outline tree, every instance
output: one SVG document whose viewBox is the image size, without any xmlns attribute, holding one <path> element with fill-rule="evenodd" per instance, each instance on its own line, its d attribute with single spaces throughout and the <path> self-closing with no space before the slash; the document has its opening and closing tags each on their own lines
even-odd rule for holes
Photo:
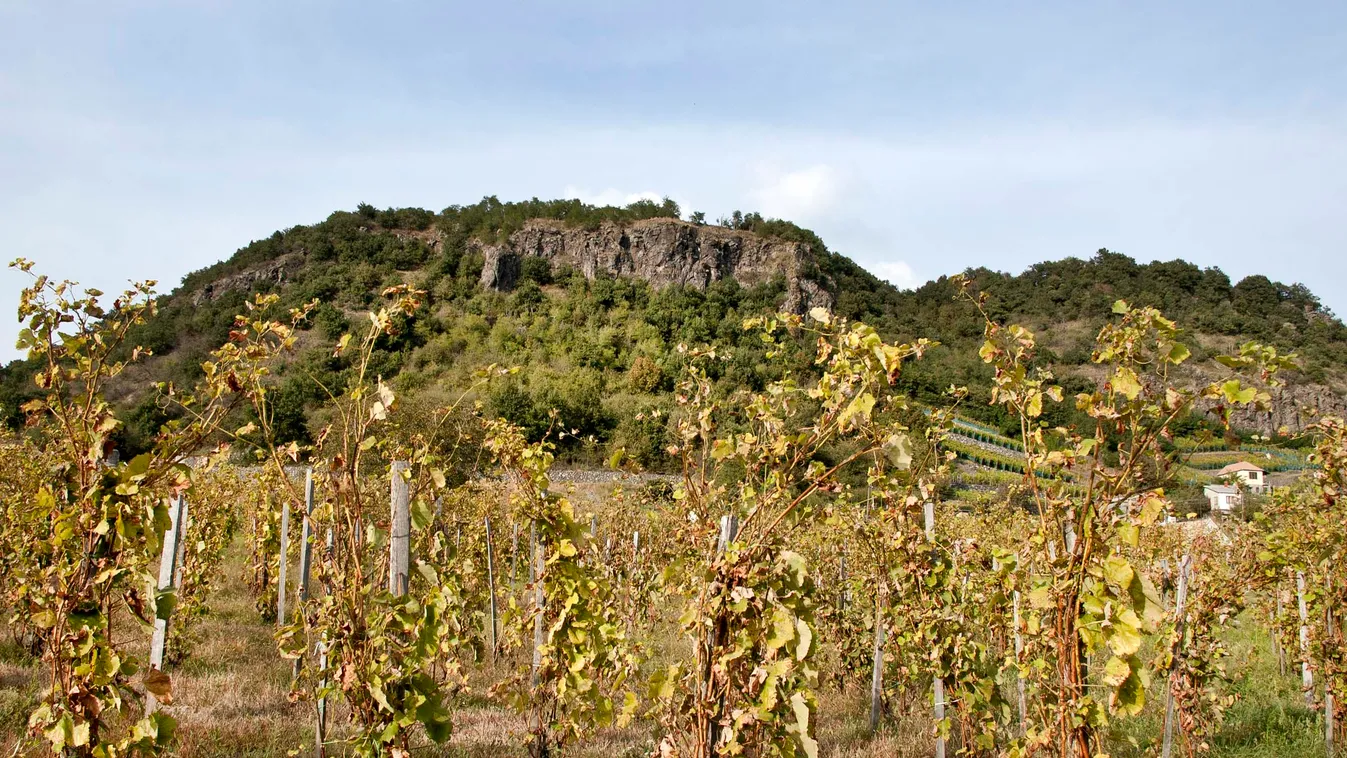
<svg viewBox="0 0 1347 758">
<path fill-rule="evenodd" d="M 633 390 L 644 393 L 650 393 L 656 391 L 663 384 L 663 373 L 659 366 L 651 359 L 643 355 L 638 357 L 634 360 L 628 373 L 628 381 Z"/>
</svg>

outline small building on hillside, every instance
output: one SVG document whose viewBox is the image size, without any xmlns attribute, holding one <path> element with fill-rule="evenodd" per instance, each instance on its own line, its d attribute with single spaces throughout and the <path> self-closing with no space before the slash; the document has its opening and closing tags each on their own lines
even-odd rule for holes
<svg viewBox="0 0 1347 758">
<path fill-rule="evenodd" d="M 1244 461 L 1240 461 L 1228 465 L 1219 470 L 1216 475 L 1218 479 L 1237 478 L 1246 489 L 1255 494 L 1260 494 L 1266 491 L 1267 485 L 1267 476 L 1265 470 L 1252 463 Z"/>
<path fill-rule="evenodd" d="M 1238 486 L 1225 484 L 1209 484 L 1204 486 L 1204 494 L 1207 498 L 1212 513 L 1228 514 L 1234 511 L 1236 507 L 1242 504 L 1242 492 Z"/>
</svg>

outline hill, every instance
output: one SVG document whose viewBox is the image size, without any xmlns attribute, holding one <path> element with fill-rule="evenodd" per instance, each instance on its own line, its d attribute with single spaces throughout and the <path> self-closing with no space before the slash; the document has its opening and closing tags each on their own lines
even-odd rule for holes
<svg viewBox="0 0 1347 758">
<path fill-rule="evenodd" d="M 427 306 L 377 349 L 374 368 L 412 401 L 435 402 L 459 396 L 480 366 L 493 363 L 522 366 L 522 372 L 481 392 L 488 409 L 519 423 L 535 437 L 546 433 L 556 408 L 561 427 L 574 433 L 562 445 L 565 456 L 599 458 L 618 446 L 646 466 L 661 466 L 672 389 L 687 360 L 677 346 L 714 343 L 724 350 L 712 376 L 723 390 L 762 387 L 773 378 L 758 344 L 740 328 L 743 318 L 783 309 L 801 313 L 817 306 L 872 324 L 890 338 L 938 338 L 944 345 L 904 374 L 909 392 L 933 400 L 952 383 L 970 386 L 969 417 L 1009 433 L 1016 428 L 986 403 L 990 373 L 976 355 L 982 324 L 974 309 L 955 300 L 956 284 L 946 276 L 911 291 L 899 291 L 828 248 L 816 234 L 787 222 L 739 212 L 710 225 L 698 214 L 684 222 L 676 203 L 641 202 L 622 208 L 589 206 L 574 200 L 504 203 L 491 196 L 476 204 L 441 210 L 360 208 L 334 214 L 318 224 L 292 227 L 245 246 L 227 260 L 191 274 L 163 301 L 158 315 L 135 335 L 155 356 L 126 374 L 115 398 L 127 411 L 121 446 L 140 449 L 166 417 L 144 389 L 155 380 L 193 381 L 210 349 L 226 341 L 234 317 L 255 292 L 277 292 L 283 306 L 320 302 L 294 361 L 277 369 L 277 423 L 285 439 L 308 440 L 325 413 L 322 386 L 340 387 L 349 365 L 331 354 L 334 340 L 359 324 L 384 287 L 408 283 L 426 292 Z M 1053 367 L 1069 391 L 1094 385 L 1089 346 L 1116 299 L 1157 306 L 1187 329 L 1195 355 L 1193 382 L 1216 370 L 1207 357 L 1250 338 L 1300 353 L 1304 367 L 1272 416 L 1239 418 L 1246 431 L 1300 430 L 1297 404 L 1340 410 L 1347 381 L 1347 330 L 1307 288 L 1253 276 L 1233 284 L 1223 272 L 1178 261 L 1144 264 L 1102 249 L 1092 257 L 1037 264 L 1018 276 L 981 268 L 966 272 L 990 297 L 994 316 L 1024 323 L 1040 335 L 1040 362 Z M 0 402 L 11 425 L 21 421 L 16 407 L 31 393 L 31 367 L 18 360 L 0 371 Z M 1066 403 L 1051 410 L 1049 422 L 1070 423 L 1075 413 Z M 1204 420 L 1186 419 L 1180 431 L 1194 431 Z M 811 370 L 803 356 L 793 370 Z"/>
</svg>

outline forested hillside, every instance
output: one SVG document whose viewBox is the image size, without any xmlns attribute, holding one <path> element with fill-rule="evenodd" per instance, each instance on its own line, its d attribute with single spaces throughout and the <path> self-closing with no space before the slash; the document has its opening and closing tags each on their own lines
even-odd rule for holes
<svg viewBox="0 0 1347 758">
<path fill-rule="evenodd" d="M 281 308 L 319 301 L 293 360 L 275 370 L 277 424 L 283 440 L 307 440 L 324 415 L 324 387 L 340 388 L 350 367 L 345 357 L 333 357 L 333 342 L 361 320 L 385 287 L 408 283 L 423 291 L 428 305 L 378 344 L 373 373 L 392 379 L 403 397 L 443 402 L 473 385 L 475 371 L 492 363 L 522 369 L 473 393 L 489 410 L 518 423 L 535 439 L 552 427 L 569 433 L 561 442 L 563 455 L 602 458 L 617 447 L 645 466 L 662 466 L 674 385 L 687 360 L 678 346 L 716 345 L 722 357 L 711 369 L 719 390 L 760 389 L 777 377 L 783 364 L 766 361 L 758 337 L 740 328 L 744 318 L 777 310 L 804 284 L 831 303 L 837 315 L 870 323 L 889 339 L 929 337 L 944 344 L 904 374 L 905 389 L 918 399 L 934 400 L 952 384 L 967 385 L 972 393 L 961 412 L 1009 432 L 1019 428 L 988 402 L 990 370 L 977 356 L 983 321 L 946 276 L 912 291 L 899 291 L 828 248 L 816 235 L 791 223 L 738 212 L 709 226 L 700 212 L 683 221 L 676 203 L 639 202 L 624 208 L 593 207 L 574 200 L 503 203 L 493 198 L 443 210 L 357 208 L 250 243 L 225 261 L 187 276 L 133 338 L 157 356 L 123 376 L 113 398 L 128 409 L 120 447 L 141 450 L 166 418 L 148 387 L 155 381 L 192 382 L 210 350 L 226 341 L 234 318 L 257 291 L 279 293 Z M 1102 249 L 1090 257 L 1037 264 L 1018 276 L 980 268 L 966 273 L 988 294 L 993 317 L 1023 322 L 1040 335 L 1039 365 L 1054 367 L 1069 392 L 1097 382 L 1088 365 L 1093 338 L 1117 299 L 1159 307 L 1185 329 L 1195 354 L 1194 381 L 1200 379 L 1205 357 L 1245 339 L 1257 339 L 1299 353 L 1305 371 L 1292 379 L 1324 405 L 1339 403 L 1347 372 L 1347 331 L 1307 288 L 1255 275 L 1233 284 L 1223 272 L 1178 261 L 1144 264 Z M 600 235 L 644 224 L 670 225 L 693 245 L 684 264 L 713 265 L 697 258 L 712 238 L 735 255 L 757 241 L 782 242 L 805 257 L 796 266 L 745 284 L 731 272 L 708 269 L 706 281 L 658 286 L 645 279 L 549 262 L 545 252 L 522 250 L 508 292 L 482 286 L 484 257 L 539 225 Z M 0 373 L 0 406 L 9 425 L 20 424 L 19 404 L 34 394 L 30 365 L 15 361 Z M 1071 422 L 1073 409 L 1054 405 L 1050 422 Z M 1270 431 L 1268 419 L 1247 418 L 1247 431 Z M 792 368 L 810 371 L 806 349 Z M 1202 423 L 1195 418 L 1181 422 L 1179 432 Z"/>
</svg>

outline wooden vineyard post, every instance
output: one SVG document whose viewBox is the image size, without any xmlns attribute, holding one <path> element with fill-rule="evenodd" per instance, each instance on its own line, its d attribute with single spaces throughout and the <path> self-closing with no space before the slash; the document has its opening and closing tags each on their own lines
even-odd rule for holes
<svg viewBox="0 0 1347 758">
<path fill-rule="evenodd" d="M 489 597 L 490 650 L 493 660 L 498 650 L 497 600 L 494 576 L 494 553 L 490 517 L 484 517 L 486 548 L 487 576 Z"/>
<path fill-rule="evenodd" d="M 391 517 L 389 547 L 389 569 L 388 588 L 391 593 L 398 596 L 406 594 L 408 587 L 410 564 L 410 499 L 408 483 L 404 476 L 409 464 L 405 461 L 394 461 L 391 468 Z"/>
<path fill-rule="evenodd" d="M 270 524 L 270 515 L 273 504 L 271 493 L 266 493 L 263 499 L 262 513 L 255 516 L 257 529 L 254 535 L 253 551 L 256 568 L 254 574 L 256 591 L 263 594 L 270 585 L 271 577 L 268 557 L 265 554 L 265 533 Z"/>
<path fill-rule="evenodd" d="M 1285 651 L 1281 642 L 1280 633 L 1280 626 L 1282 617 L 1284 613 L 1284 590 L 1280 585 L 1276 589 L 1276 620 L 1272 635 L 1275 653 L 1277 658 L 1279 675 L 1286 676 L 1286 660 Z"/>
<path fill-rule="evenodd" d="M 1189 576 L 1191 569 L 1191 556 L 1185 554 L 1180 561 L 1175 600 L 1175 627 L 1179 647 L 1183 644 L 1185 621 L 1185 609 L 1187 597 Z M 1175 706 L 1172 681 L 1173 670 L 1177 664 L 1177 648 L 1166 672 L 1166 704 L 1163 729 L 1162 758 L 1169 758 L 1172 750 L 1175 715 Z"/>
<path fill-rule="evenodd" d="M 512 522 L 512 539 L 510 579 L 513 595 L 513 588 L 518 584 L 518 573 L 517 568 L 518 560 L 519 534 L 519 527 L 517 522 Z"/>
<path fill-rule="evenodd" d="M 839 610 L 844 614 L 850 599 L 850 592 L 847 582 L 848 578 L 846 554 L 844 547 L 839 555 L 839 593 L 838 598 L 839 606 Z"/>
<path fill-rule="evenodd" d="M 1299 634 L 1300 651 L 1302 658 L 1302 685 L 1303 695 L 1307 706 L 1313 707 L 1313 676 L 1310 666 L 1308 615 L 1305 596 L 1306 586 L 1303 572 L 1297 572 L 1296 577 L 1299 617 L 1300 621 Z"/>
<path fill-rule="evenodd" d="M 306 471 L 305 486 L 305 510 L 303 518 L 301 534 L 300 576 L 299 587 L 299 601 L 301 605 L 309 599 L 309 585 L 311 572 L 312 550 L 312 516 L 314 504 L 314 491 L 313 470 L 310 466 Z M 293 679 L 299 677 L 303 659 L 302 655 L 295 659 L 293 670 Z"/>
<path fill-rule="evenodd" d="M 1017 667 L 1023 656 L 1024 645 L 1020 615 L 1020 593 L 1018 589 L 1012 592 L 1012 601 L 1014 636 L 1014 648 L 1016 656 Z M 1016 677 L 1019 730 L 1021 735 L 1025 734 L 1027 726 L 1026 682 L 1017 669 Z"/>
<path fill-rule="evenodd" d="M 170 505 L 170 527 L 164 534 L 157 588 L 161 592 L 178 587 L 178 548 L 181 538 L 186 509 L 186 500 L 179 494 Z M 152 670 L 162 671 L 166 642 L 168 619 L 160 617 L 156 614 L 149 665 Z M 153 713 L 157 706 L 157 700 L 147 687 L 146 698 L 146 712 Z"/>
<path fill-rule="evenodd" d="M 640 539 L 640 532 L 637 530 L 632 532 L 631 553 L 631 559 L 628 571 L 626 586 L 627 591 L 625 601 L 628 607 L 625 612 L 629 624 L 634 623 L 638 615 L 638 593 L 639 582 L 638 578 Z"/>
<path fill-rule="evenodd" d="M 933 704 L 934 718 L 938 725 L 945 719 L 945 696 L 943 679 L 937 674 L 933 679 Z M 924 516 L 926 537 L 929 542 L 935 544 L 935 523 L 934 504 L 931 500 L 924 504 Z M 935 754 L 936 758 L 944 758 L 946 745 L 944 738 L 937 736 Z"/>
<path fill-rule="evenodd" d="M 286 616 L 286 598 L 288 559 L 289 536 L 288 532 L 289 522 L 289 505 L 288 500 L 283 503 L 280 532 L 279 564 L 278 575 L 277 606 L 277 618 L 276 622 L 278 626 L 285 624 Z"/>
<path fill-rule="evenodd" d="M 1163 579 L 1161 594 L 1162 607 L 1169 608 L 1169 594 L 1168 585 L 1171 578 L 1171 573 L 1170 562 L 1168 558 L 1162 558 L 1159 562 Z"/>
</svg>

